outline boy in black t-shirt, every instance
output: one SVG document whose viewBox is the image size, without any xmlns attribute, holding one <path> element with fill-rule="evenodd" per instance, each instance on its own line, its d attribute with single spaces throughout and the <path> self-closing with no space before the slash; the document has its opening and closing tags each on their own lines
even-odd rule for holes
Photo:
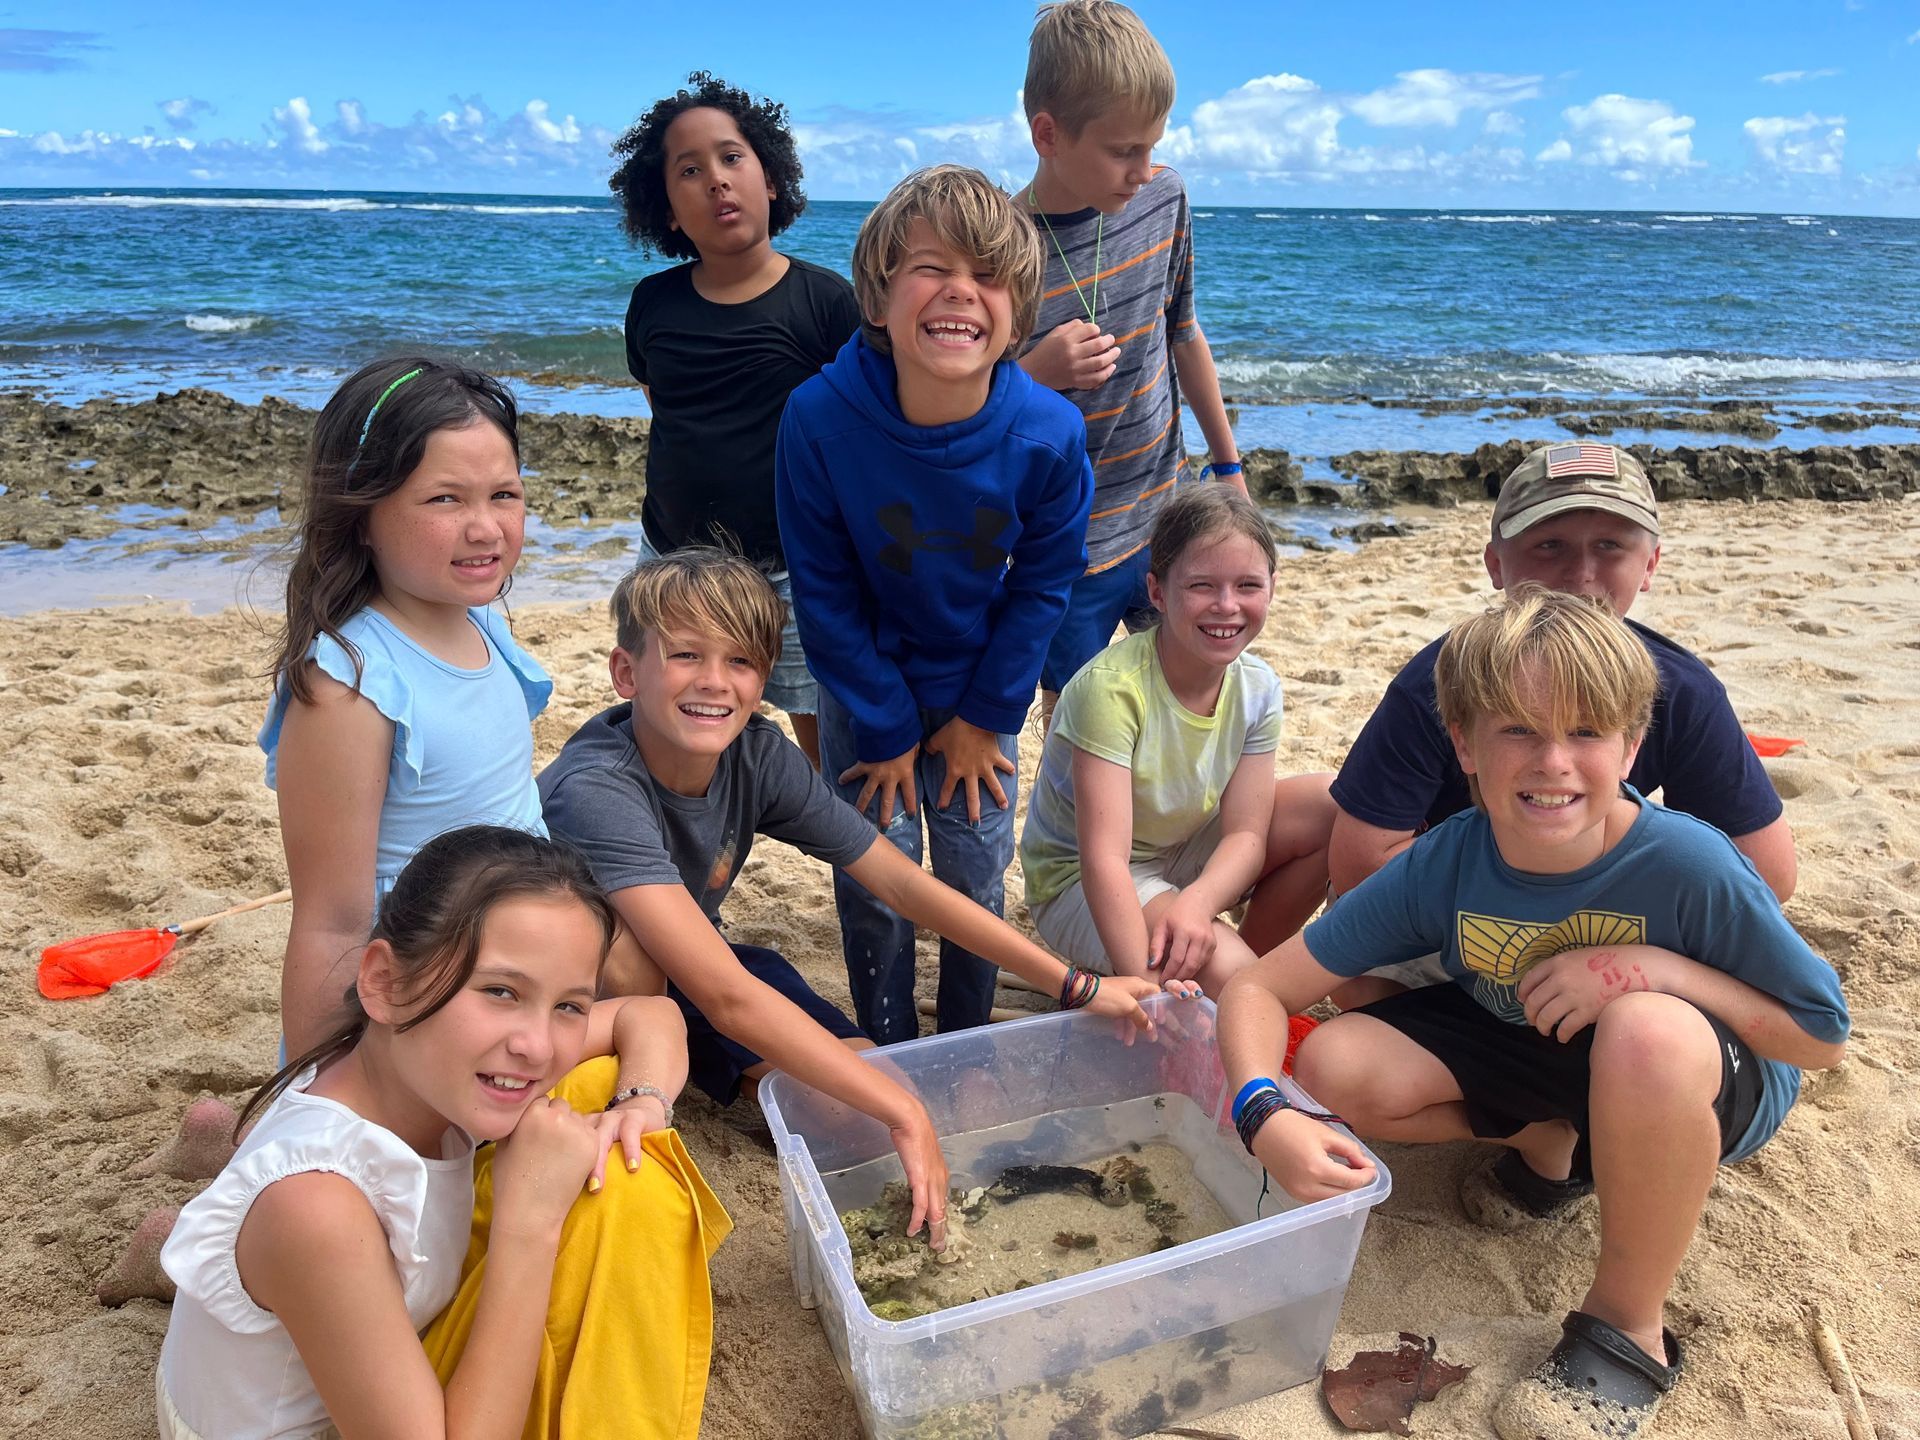
<svg viewBox="0 0 1920 1440">
<path fill-rule="evenodd" d="M 805 209 L 801 168 L 784 107 L 697 71 L 686 88 L 656 103 L 613 147 L 625 160 L 608 182 L 622 204 L 624 230 L 646 250 L 693 262 L 647 276 L 636 285 L 624 324 L 629 369 L 645 391 L 653 414 L 642 516 L 642 560 L 690 545 L 721 544 L 738 548 L 769 575 L 783 601 L 791 598 L 773 504 L 775 432 L 788 395 L 832 358 L 861 322 L 852 287 L 840 275 L 775 251 L 771 242 Z M 767 680 L 766 698 L 789 715 L 800 746 L 818 768 L 815 688 L 795 629 L 788 623 L 779 664 Z"/>
</svg>

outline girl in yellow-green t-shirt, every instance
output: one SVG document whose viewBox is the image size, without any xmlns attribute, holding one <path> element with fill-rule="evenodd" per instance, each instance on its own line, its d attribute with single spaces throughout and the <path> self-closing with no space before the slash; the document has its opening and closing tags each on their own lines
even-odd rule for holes
<svg viewBox="0 0 1920 1440">
<path fill-rule="evenodd" d="M 1265 660 L 1245 652 L 1265 622 L 1273 594 L 1275 559 L 1270 529 L 1257 507 L 1231 486 L 1211 484 L 1186 489 L 1163 511 L 1152 533 L 1148 588 L 1161 622 L 1112 645 L 1085 665 L 1063 689 L 1045 745 L 1021 847 L 1029 907 L 1042 939 L 1071 962 L 1106 973 L 1196 980 L 1214 997 L 1238 969 L 1297 930 L 1323 899 L 1327 880 L 1326 843 L 1333 817 L 1329 773 L 1274 777 L 1282 714 L 1281 683 Z M 1239 931 L 1220 916 L 1244 898 L 1248 907 Z"/>
</svg>

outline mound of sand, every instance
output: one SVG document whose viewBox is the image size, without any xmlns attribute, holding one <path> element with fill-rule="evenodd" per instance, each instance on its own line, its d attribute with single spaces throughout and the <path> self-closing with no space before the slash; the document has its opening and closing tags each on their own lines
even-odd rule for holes
<svg viewBox="0 0 1920 1440">
<path fill-rule="evenodd" d="M 39 947 L 74 934 L 196 915 L 284 883 L 275 812 L 251 738 L 262 711 L 266 633 L 257 618 L 143 608 L 0 621 L 0 922 L 13 953 L 0 987 L 0 1209 L 14 1218 L 0 1244 L 2 1431 L 98 1440 L 150 1433 L 151 1376 L 167 1311 L 151 1301 L 102 1310 L 91 1289 L 146 1209 L 187 1199 L 194 1185 L 127 1173 L 166 1141 L 186 1104 L 207 1092 L 237 1101 L 272 1068 L 284 909 L 238 917 L 183 948 L 153 977 L 89 1002 L 44 1003 L 32 984 Z M 1670 506 L 1664 568 L 1634 615 L 1692 646 L 1717 669 L 1750 729 L 1808 742 L 1769 766 L 1800 842 L 1801 884 L 1788 913 L 1843 976 L 1857 1023 L 1850 1060 L 1810 1080 L 1784 1130 L 1756 1159 L 1724 1172 L 1674 1295 L 1670 1319 L 1688 1347 L 1688 1373 L 1656 1435 L 1842 1440 L 1845 1426 L 1800 1323 L 1802 1302 L 1816 1299 L 1839 1328 L 1884 1440 L 1920 1437 L 1920 1094 L 1920 599 L 1920 503 Z M 1396 1189 L 1368 1226 L 1334 1349 L 1405 1328 L 1440 1336 L 1444 1355 L 1478 1368 L 1415 1418 L 1416 1435 L 1483 1436 L 1497 1389 L 1541 1356 L 1585 1284 L 1598 1239 L 1591 1210 L 1569 1225 L 1503 1237 L 1476 1230 L 1462 1215 L 1455 1189 L 1475 1150 L 1383 1147 Z M 1398 664 L 1487 593 L 1478 558 L 1487 512 L 1476 506 L 1431 517 L 1412 536 L 1288 562 L 1260 649 L 1289 687 L 1282 769 L 1333 768 Z M 718 1333 L 705 1433 L 716 1440 L 855 1435 L 854 1414 L 817 1323 L 793 1301 L 768 1134 L 750 1105 L 725 1114 L 693 1096 L 680 1108 L 687 1140 L 739 1227 L 714 1262 Z M 769 842 L 756 850 L 728 911 L 734 939 L 783 949 L 830 998 L 847 1001 L 825 868 Z M 541 761 L 608 700 L 598 607 L 520 611 L 518 636 L 554 673 L 557 698 L 535 729 Z M 1337 1435 L 1311 1386 L 1205 1420 L 1205 1430 L 1246 1440 Z M 1010 911 L 1022 921 L 1018 870 L 1009 882 Z"/>
</svg>

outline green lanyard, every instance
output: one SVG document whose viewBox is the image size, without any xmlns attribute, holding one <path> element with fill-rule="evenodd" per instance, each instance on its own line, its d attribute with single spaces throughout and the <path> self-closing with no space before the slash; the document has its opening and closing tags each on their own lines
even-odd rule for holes
<svg viewBox="0 0 1920 1440">
<path fill-rule="evenodd" d="M 1031 184 L 1027 197 L 1030 207 L 1040 216 L 1089 322 L 1097 324 L 1097 303 L 1101 264 L 1101 248 L 1105 213 L 1100 214 L 1096 224 L 1096 243 L 1095 264 L 1089 287 L 1084 291 L 1069 262 L 1045 211 L 1038 207 Z"/>
</svg>

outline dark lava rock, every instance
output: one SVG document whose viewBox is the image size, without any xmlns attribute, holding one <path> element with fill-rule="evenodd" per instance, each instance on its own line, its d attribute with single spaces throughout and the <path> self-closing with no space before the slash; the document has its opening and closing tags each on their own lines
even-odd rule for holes
<svg viewBox="0 0 1920 1440">
<path fill-rule="evenodd" d="M 49 540 L 48 512 L 75 511 L 67 533 L 95 533 L 104 519 L 84 512 L 138 503 L 209 513 L 296 508 L 315 412 L 272 396 L 251 406 L 209 390 L 187 389 L 132 403 L 101 399 L 70 408 L 21 394 L 0 394 L 0 486 L 0 539 Z M 530 508 L 539 514 L 620 516 L 637 513 L 643 493 L 649 422 L 642 419 L 522 412 L 520 442 Z M 59 543 L 61 525 L 51 525 L 51 543 Z"/>
<path fill-rule="evenodd" d="M 1659 499 L 1728 499 L 1755 500 L 1805 498 L 1838 501 L 1897 499 L 1920 488 L 1920 445 L 1877 445 L 1860 447 L 1818 446 L 1800 450 L 1736 446 L 1655 448 L 1648 446 L 1625 446 L 1645 466 Z M 1332 468 L 1355 481 L 1346 503 L 1371 506 L 1415 503 L 1447 507 L 1466 501 L 1493 499 L 1504 478 L 1534 446 L 1517 440 L 1481 446 L 1471 453 L 1357 451 L 1331 457 Z"/>
</svg>

